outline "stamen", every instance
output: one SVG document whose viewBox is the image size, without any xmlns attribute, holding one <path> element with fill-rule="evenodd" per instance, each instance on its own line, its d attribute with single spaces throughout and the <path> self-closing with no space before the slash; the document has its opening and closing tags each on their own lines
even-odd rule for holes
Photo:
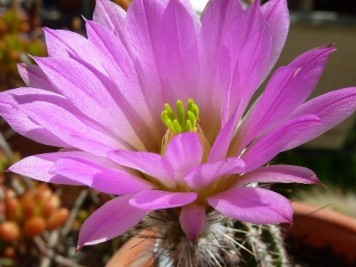
<svg viewBox="0 0 356 267">
<path fill-rule="evenodd" d="M 197 104 L 196 105 L 193 99 L 189 99 L 187 105 L 186 110 L 184 109 L 184 105 L 182 100 L 178 100 L 176 103 L 176 116 L 171 106 L 167 102 L 164 106 L 164 109 L 161 114 L 161 118 L 163 123 L 175 134 L 191 131 L 197 131 L 197 123 L 199 115 L 199 108 Z"/>
</svg>

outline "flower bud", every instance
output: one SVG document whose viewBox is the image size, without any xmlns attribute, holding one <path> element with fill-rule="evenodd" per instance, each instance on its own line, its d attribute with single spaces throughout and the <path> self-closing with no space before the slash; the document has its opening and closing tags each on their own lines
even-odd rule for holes
<svg viewBox="0 0 356 267">
<path fill-rule="evenodd" d="M 21 209 L 20 204 L 17 198 L 7 198 L 5 201 L 5 212 L 7 219 L 12 220 L 19 220 L 21 217 Z"/>
<path fill-rule="evenodd" d="M 54 212 L 52 211 L 54 211 L 59 208 L 61 203 L 59 198 L 57 195 L 53 194 L 54 195 L 51 195 L 48 201 L 44 203 L 43 202 L 42 209 L 42 215 L 46 218 Z"/>
<path fill-rule="evenodd" d="M 7 241 L 13 241 L 19 238 L 20 234 L 20 230 L 18 224 L 12 221 L 6 221 L 0 224 L 0 239 Z"/>
<path fill-rule="evenodd" d="M 42 233 L 46 228 L 46 223 L 44 219 L 40 217 L 34 217 L 30 219 L 25 223 L 24 230 L 25 234 L 30 237 L 34 237 L 34 236 L 42 234 Z"/>
<path fill-rule="evenodd" d="M 68 209 L 64 208 L 59 208 L 61 209 L 56 210 L 48 217 L 47 222 L 47 230 L 53 230 L 63 225 L 68 218 L 69 214 L 69 213 Z"/>
<path fill-rule="evenodd" d="M 36 189 L 37 189 L 34 196 L 35 201 L 40 204 L 47 202 L 48 200 L 51 196 L 53 194 L 51 190 L 44 184 L 40 184 Z"/>
<path fill-rule="evenodd" d="M 30 200 L 24 203 L 22 203 L 23 207 L 23 215 L 25 219 L 29 219 L 37 215 L 36 213 L 37 207 L 33 200 L 31 198 Z"/>
<path fill-rule="evenodd" d="M 21 197 L 20 200 L 22 204 L 26 203 L 33 200 L 33 194 L 31 193 L 32 192 L 28 190 L 24 192 Z"/>
</svg>

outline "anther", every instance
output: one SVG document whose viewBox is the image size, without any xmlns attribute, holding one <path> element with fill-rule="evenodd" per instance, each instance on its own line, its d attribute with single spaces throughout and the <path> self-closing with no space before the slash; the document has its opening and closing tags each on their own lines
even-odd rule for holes
<svg viewBox="0 0 356 267">
<path fill-rule="evenodd" d="M 189 99 L 187 104 L 186 111 L 182 100 L 178 100 L 176 103 L 176 115 L 171 106 L 167 102 L 164 106 L 164 109 L 161 114 L 161 118 L 163 123 L 175 134 L 191 131 L 198 131 L 196 126 L 198 121 L 199 112 L 199 108 L 192 99 Z"/>
</svg>

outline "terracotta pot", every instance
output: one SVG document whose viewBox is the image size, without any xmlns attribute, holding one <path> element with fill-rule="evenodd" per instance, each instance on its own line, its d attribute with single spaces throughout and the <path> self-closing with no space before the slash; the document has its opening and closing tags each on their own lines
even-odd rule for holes
<svg viewBox="0 0 356 267">
<path fill-rule="evenodd" d="M 337 255 L 343 255 L 349 262 L 356 262 L 356 255 L 355 251 L 356 245 L 356 219 L 326 208 L 322 208 L 299 202 L 293 202 L 294 214 L 294 221 L 292 226 L 289 230 L 293 236 L 302 238 L 308 244 L 320 248 L 326 245 L 329 245 Z"/>
<path fill-rule="evenodd" d="M 121 247 L 108 262 L 105 267 L 146 267 L 155 266 L 154 255 L 150 252 L 153 250 L 155 243 L 155 239 L 149 237 L 155 234 L 151 231 L 145 230 L 141 232 L 140 236 L 134 237 L 132 238 Z"/>
<path fill-rule="evenodd" d="M 284 227 L 292 236 L 301 238 L 309 245 L 320 248 L 329 244 L 337 256 L 337 254 L 343 255 L 351 262 L 356 261 L 356 255 L 355 251 L 356 245 L 356 219 L 350 217 L 340 213 L 331 210 L 327 208 L 322 208 L 298 202 L 293 202 L 294 214 L 294 221 L 292 225 Z M 152 253 L 148 253 L 154 248 L 154 239 L 135 237 L 127 242 L 114 256 L 105 267 L 141 267 L 154 266 L 154 259 Z"/>
</svg>

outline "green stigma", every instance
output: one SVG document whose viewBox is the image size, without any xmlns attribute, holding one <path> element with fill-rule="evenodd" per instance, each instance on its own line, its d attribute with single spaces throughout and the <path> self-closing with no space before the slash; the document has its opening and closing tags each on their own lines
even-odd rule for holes
<svg viewBox="0 0 356 267">
<path fill-rule="evenodd" d="M 178 100 L 176 103 L 176 110 L 177 116 L 173 111 L 172 107 L 167 103 L 164 105 L 164 109 L 161 114 L 161 118 L 163 123 L 175 134 L 192 131 L 197 131 L 197 127 L 196 127 L 198 119 L 199 113 L 199 108 L 197 104 L 191 99 L 189 99 L 185 112 L 184 107 L 182 100 Z"/>
</svg>

